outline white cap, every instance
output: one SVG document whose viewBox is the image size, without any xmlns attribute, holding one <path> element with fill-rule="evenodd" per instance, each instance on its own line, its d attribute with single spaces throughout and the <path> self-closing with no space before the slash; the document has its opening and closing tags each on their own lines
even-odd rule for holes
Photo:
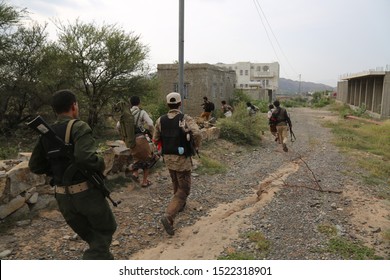
<svg viewBox="0 0 390 280">
<path fill-rule="evenodd" d="M 173 92 L 169 93 L 166 97 L 167 100 L 167 104 L 177 104 L 181 102 L 181 97 L 179 93 L 176 92 Z"/>
</svg>

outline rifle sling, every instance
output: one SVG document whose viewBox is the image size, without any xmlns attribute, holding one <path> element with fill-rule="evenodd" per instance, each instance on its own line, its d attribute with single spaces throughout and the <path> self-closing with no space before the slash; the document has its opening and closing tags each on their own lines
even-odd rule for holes
<svg viewBox="0 0 390 280">
<path fill-rule="evenodd" d="M 71 180 L 76 172 L 79 170 L 75 163 L 72 163 L 65 171 L 63 177 L 63 183 L 66 187 L 67 186 L 72 184 Z M 68 145 L 70 141 L 71 131 L 73 125 L 76 120 L 77 119 L 72 119 L 68 122 L 65 135 L 65 145 Z"/>
<path fill-rule="evenodd" d="M 77 119 L 73 119 L 69 121 L 67 125 L 65 137 L 65 144 L 69 144 L 70 141 L 71 131 L 73 125 L 76 120 Z"/>
</svg>

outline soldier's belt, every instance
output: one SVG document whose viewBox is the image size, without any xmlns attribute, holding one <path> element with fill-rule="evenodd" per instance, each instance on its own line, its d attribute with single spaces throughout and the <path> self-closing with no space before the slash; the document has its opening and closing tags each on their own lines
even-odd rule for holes
<svg viewBox="0 0 390 280">
<path fill-rule="evenodd" d="M 78 184 L 67 186 L 55 186 L 55 193 L 62 194 L 74 194 L 82 192 L 88 189 L 88 185 L 87 182 L 83 182 Z"/>
</svg>

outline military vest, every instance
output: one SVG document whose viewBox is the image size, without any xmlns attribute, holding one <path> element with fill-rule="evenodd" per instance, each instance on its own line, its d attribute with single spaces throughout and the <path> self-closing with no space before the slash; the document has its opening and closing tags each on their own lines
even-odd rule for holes
<svg viewBox="0 0 390 280">
<path fill-rule="evenodd" d="M 286 109 L 279 107 L 277 110 L 276 109 L 272 115 L 272 116 L 276 118 L 276 123 L 278 124 L 283 123 L 287 123 L 287 118 L 288 118 Z"/>
<path fill-rule="evenodd" d="M 64 179 L 64 174 L 66 170 L 73 162 L 73 157 L 71 158 L 67 155 L 63 153 L 56 153 L 55 152 L 56 156 L 52 156 L 52 151 L 57 151 L 62 148 L 59 144 L 53 143 L 48 139 L 41 137 L 42 144 L 46 152 L 47 158 L 49 162 L 51 170 L 49 176 L 52 177 L 51 181 L 51 185 L 63 185 Z M 68 122 L 53 124 L 52 128 L 55 132 L 59 138 L 65 140 L 65 136 Z M 72 184 L 77 184 L 86 181 L 85 177 L 79 172 L 76 172 L 72 178 L 67 178 L 67 180 L 72 182 Z M 73 141 L 70 136 L 70 143 L 69 148 L 72 149 L 72 156 L 73 154 Z"/>
<path fill-rule="evenodd" d="M 183 120 L 184 114 L 177 114 L 173 119 L 169 119 L 168 115 L 165 115 L 160 118 L 161 131 L 162 145 L 162 154 L 185 155 L 186 143 L 185 134 L 182 129 L 179 125 L 179 121 Z"/>
</svg>

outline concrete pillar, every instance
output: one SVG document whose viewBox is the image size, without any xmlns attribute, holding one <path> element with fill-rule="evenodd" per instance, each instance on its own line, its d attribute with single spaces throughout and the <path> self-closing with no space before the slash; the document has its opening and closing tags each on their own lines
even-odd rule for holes
<svg viewBox="0 0 390 280">
<path fill-rule="evenodd" d="M 360 99 L 359 106 L 366 105 L 367 88 L 367 78 L 365 77 L 361 79 L 361 86 Z"/>
<path fill-rule="evenodd" d="M 359 85 L 358 81 L 360 80 L 354 79 L 353 82 L 354 85 L 353 90 L 353 101 L 352 105 L 357 106 L 358 102 L 358 93 Z"/>
<path fill-rule="evenodd" d="M 390 117 L 390 72 L 386 72 L 384 78 L 383 84 L 382 99 L 382 104 L 381 117 Z"/>
<path fill-rule="evenodd" d="M 374 93 L 373 108 L 373 112 L 376 113 L 380 114 L 381 108 L 382 97 L 383 87 L 383 77 L 375 77 L 374 84 Z"/>
<path fill-rule="evenodd" d="M 372 77 L 369 77 L 367 81 L 367 89 L 366 102 L 366 106 L 367 110 L 372 111 L 373 111 L 373 95 L 374 81 Z"/>
</svg>

